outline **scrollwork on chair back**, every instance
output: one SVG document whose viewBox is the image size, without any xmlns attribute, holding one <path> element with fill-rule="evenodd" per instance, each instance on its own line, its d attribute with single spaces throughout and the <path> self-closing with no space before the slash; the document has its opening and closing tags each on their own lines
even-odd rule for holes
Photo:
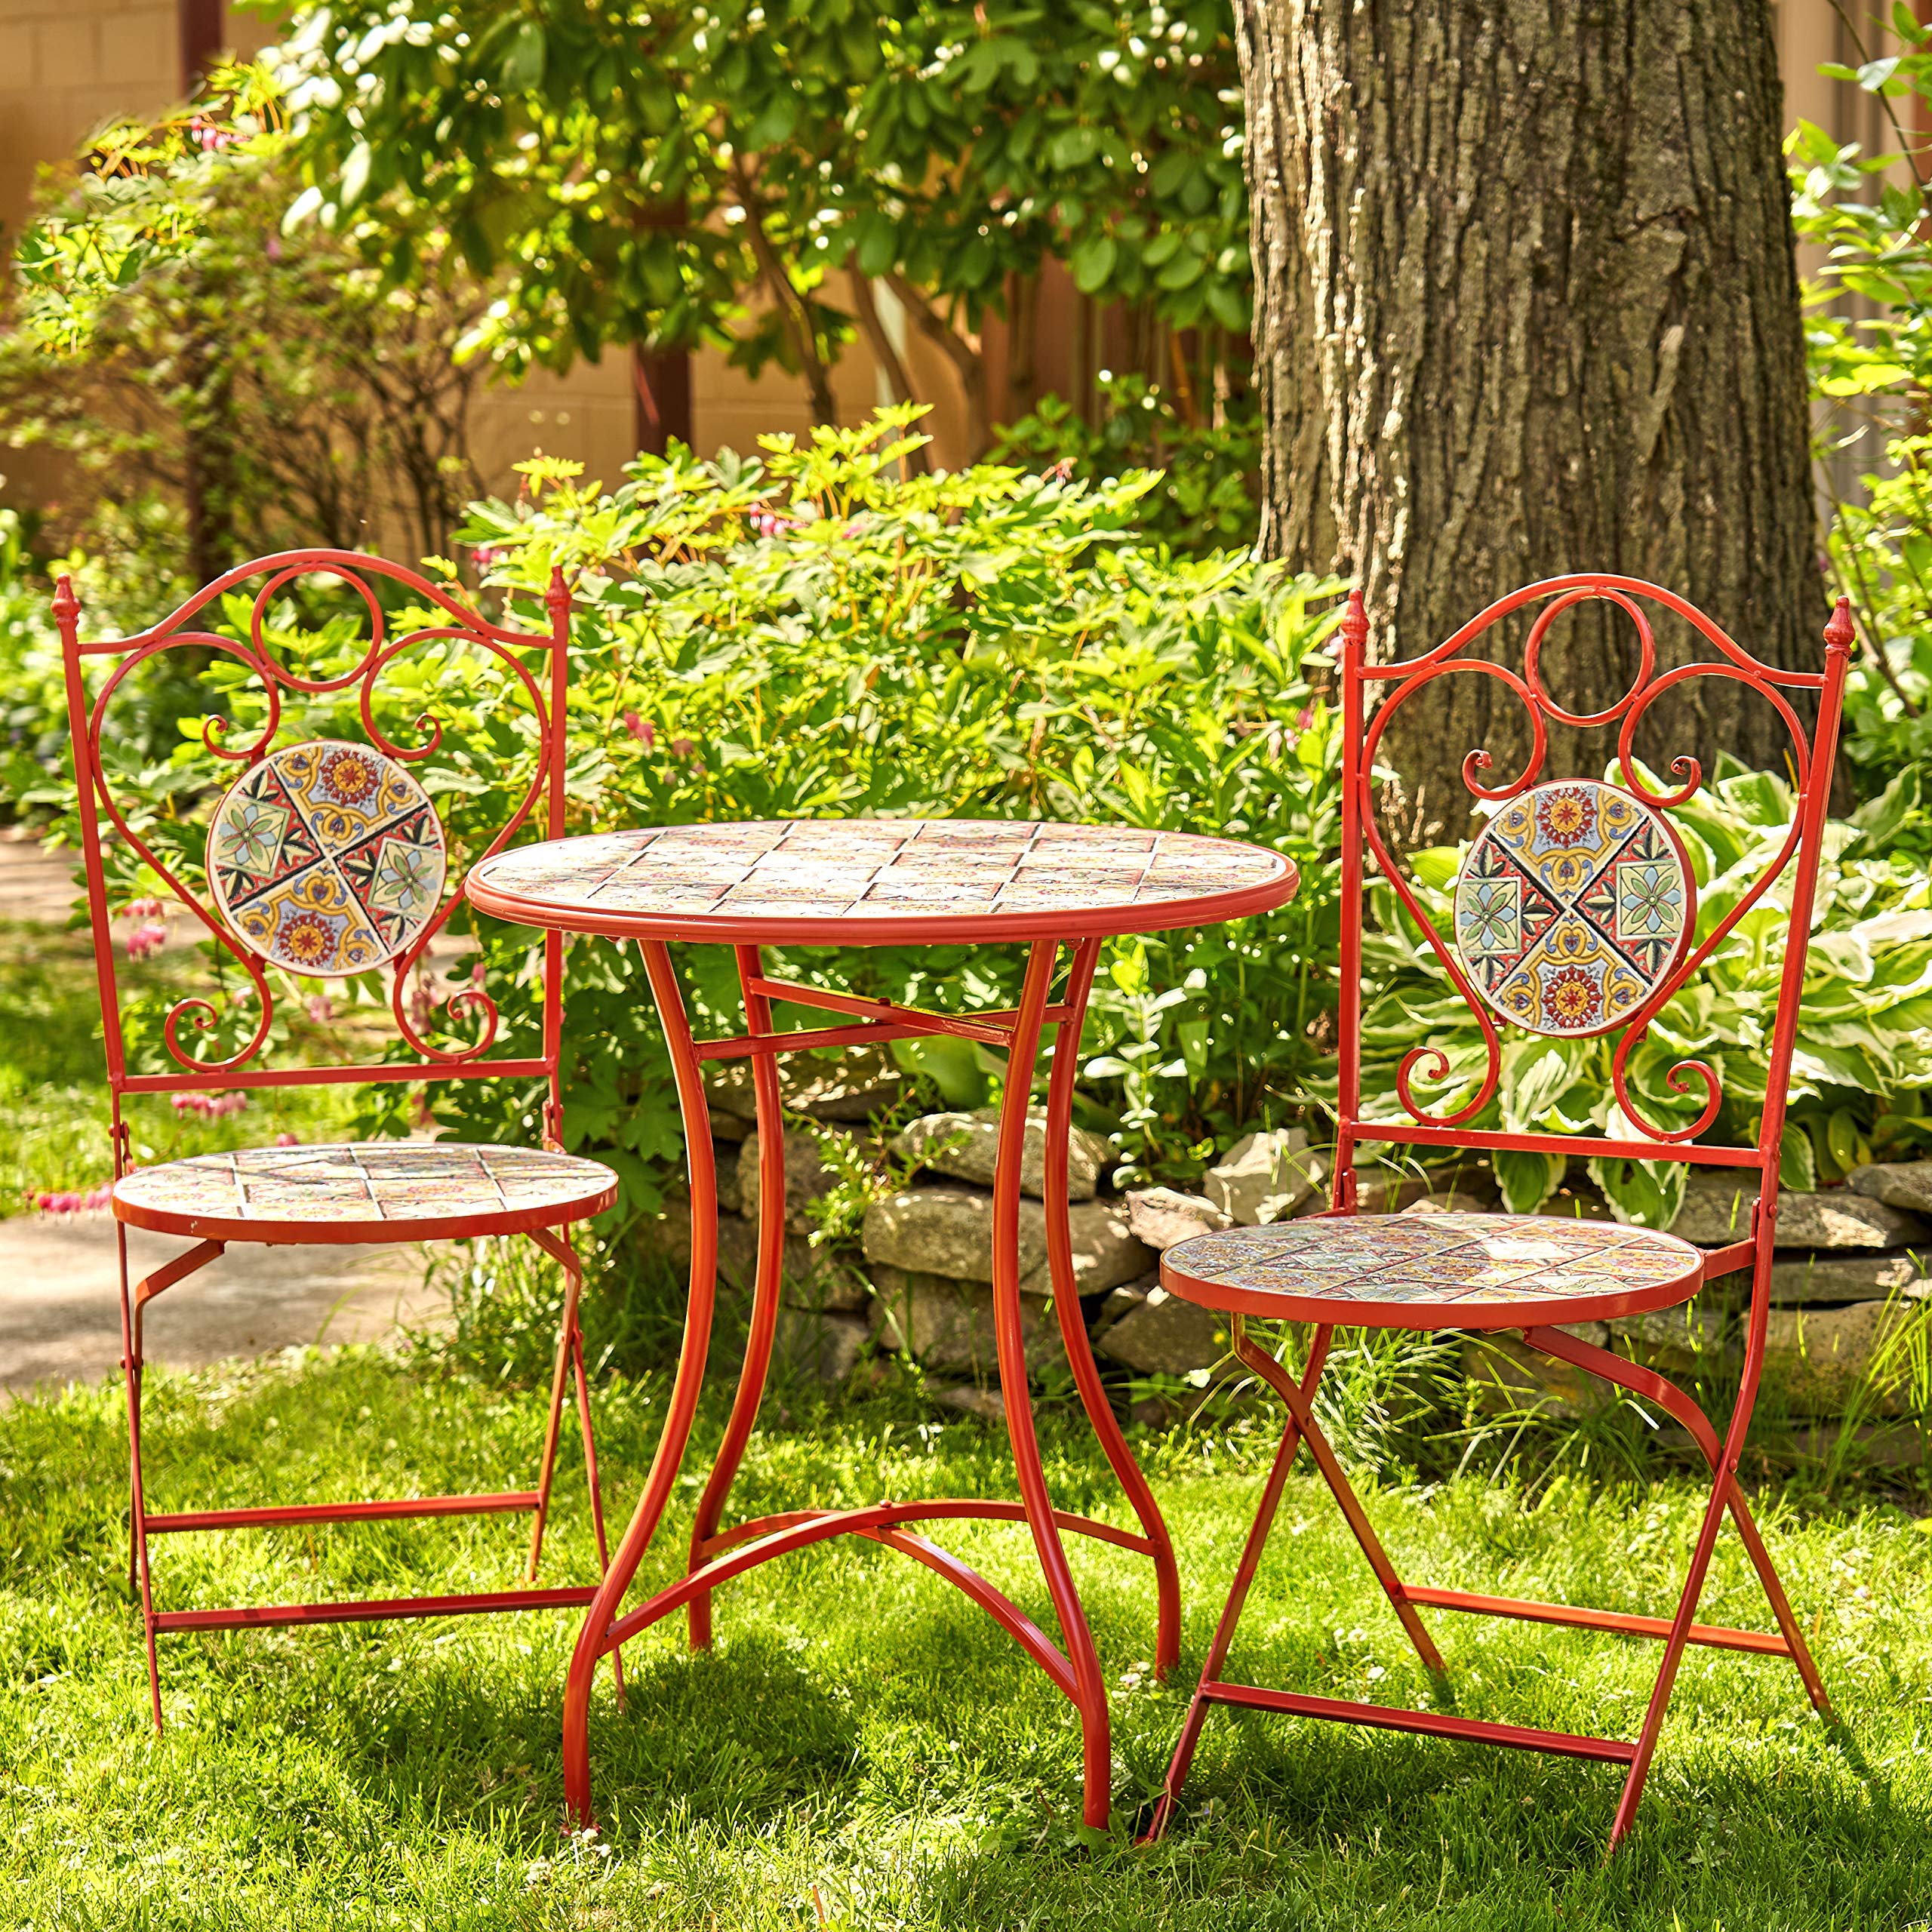
<svg viewBox="0 0 1932 1932">
<path fill-rule="evenodd" d="M 303 976 L 335 977 L 386 968 L 392 976 L 389 1010 L 398 1035 L 417 1057 L 418 1075 L 549 1072 L 555 1061 L 560 953 L 554 939 L 545 946 L 543 1054 L 529 1060 L 492 1057 L 502 1023 L 496 1000 L 478 983 L 454 991 L 441 1002 L 452 1034 L 467 1028 L 472 1038 L 433 1039 L 421 965 L 457 906 L 468 867 L 508 845 L 547 797 L 543 836 L 561 834 L 564 704 L 571 600 L 558 572 L 544 597 L 548 629 L 526 631 L 490 622 L 448 590 L 404 568 L 365 553 L 317 549 L 284 553 L 233 568 L 149 629 L 122 639 L 82 641 L 79 600 L 63 576 L 53 606 L 63 640 L 89 897 L 113 1082 L 118 1088 L 175 1089 L 300 1083 L 315 1070 L 261 1066 L 278 996 L 271 968 Z M 207 796 L 191 801 L 191 817 L 211 820 L 202 863 L 147 835 L 148 813 L 119 795 L 103 755 L 135 672 L 174 651 L 197 651 L 242 666 L 261 720 L 239 744 L 230 717 L 211 717 L 200 740 L 214 762 Z M 111 830 L 248 980 L 256 1013 L 248 1037 L 230 1051 L 196 1051 L 223 1017 L 212 999 L 196 994 L 177 1001 L 165 1016 L 162 1040 L 178 1072 L 131 1076 L 126 1070 L 103 839 Z M 420 782 L 444 746 L 444 723 L 423 711 L 404 733 L 384 724 L 383 685 L 412 654 L 441 645 L 480 654 L 528 721 L 528 769 L 512 780 L 512 808 L 458 867 L 447 863 L 446 828 Z M 284 660 L 275 600 L 315 577 L 346 587 L 361 623 L 349 662 L 315 672 Z M 352 693 L 362 742 L 325 732 L 285 733 L 285 719 L 309 702 Z M 429 618 L 395 635 L 377 585 L 389 584 Z M 393 1078 L 397 1066 L 326 1069 L 331 1081 L 360 1072 Z M 88 675 L 94 659 L 113 660 L 97 684 Z M 245 622 L 235 621 L 237 595 L 248 597 Z"/>
<path fill-rule="evenodd" d="M 1661 1148 L 1697 1141 L 1716 1121 L 1724 1100 L 1717 1072 L 1697 1058 L 1675 1063 L 1665 1084 L 1697 1106 L 1690 1124 L 1672 1127 L 1649 1118 L 1631 1092 L 1629 1061 L 1654 1020 L 1796 860 L 1805 886 L 1793 895 L 1792 938 L 1802 948 L 1822 834 L 1830 750 L 1853 628 L 1843 599 L 1825 630 L 1827 663 L 1823 673 L 1792 671 L 1758 660 L 1681 596 L 1635 578 L 1580 574 L 1535 583 L 1499 600 L 1422 656 L 1388 664 L 1366 662 L 1367 623 L 1358 595 L 1352 597 L 1341 629 L 1345 703 L 1352 718 L 1367 723 L 1344 743 L 1346 816 L 1477 1023 L 1487 1057 L 1474 1094 L 1452 1111 L 1433 1112 L 1415 1084 L 1451 1078 L 1448 1056 L 1426 1041 L 1405 1052 L 1395 1075 L 1397 1097 L 1412 1120 L 1425 1128 L 1454 1129 L 1473 1121 L 1497 1093 L 1503 1066 L 1500 1026 L 1557 1036 L 1616 1033 L 1610 1073 L 1617 1107 L 1638 1135 Z M 1637 728 L 1665 694 L 1705 678 L 1739 683 L 1771 705 L 1787 733 L 1797 808 L 1787 834 L 1758 875 L 1700 941 L 1696 937 L 1696 885 L 1687 851 L 1668 815 L 1693 799 L 1705 780 L 1700 761 L 1686 754 L 1670 759 L 1674 789 L 1654 786 L 1633 752 Z M 1497 808 L 1472 846 L 1456 885 L 1453 932 L 1439 931 L 1388 845 L 1377 813 L 1373 774 L 1391 725 L 1435 679 L 1460 675 L 1494 680 L 1524 709 L 1531 740 L 1522 768 L 1501 784 L 1488 782 L 1494 760 L 1480 749 L 1463 759 L 1462 776 L 1471 797 Z M 1541 659 L 1552 626 L 1564 613 L 1589 602 L 1610 605 L 1635 626 L 1639 663 L 1631 686 L 1616 703 L 1595 712 L 1570 712 L 1546 688 Z M 1586 729 L 1617 726 L 1616 782 L 1543 780 L 1552 727 Z M 1660 672 L 1651 609 L 1681 618 L 1712 654 Z M 1519 669 L 1466 654 L 1478 638 L 1535 606 Z M 1810 737 L 1786 693 L 1820 694 L 1820 734 Z M 1788 1027 L 1774 1047 L 1773 1078 L 1783 1081 L 1792 1052 Z M 1358 1093 L 1358 1061 L 1344 1075 L 1344 1113 Z M 1346 1027 L 1345 1053 L 1359 1055 L 1359 1028 Z M 1823 746 L 1822 779 L 1814 785 L 1814 749 Z M 1359 895 L 1343 918 L 1360 921 Z"/>
</svg>

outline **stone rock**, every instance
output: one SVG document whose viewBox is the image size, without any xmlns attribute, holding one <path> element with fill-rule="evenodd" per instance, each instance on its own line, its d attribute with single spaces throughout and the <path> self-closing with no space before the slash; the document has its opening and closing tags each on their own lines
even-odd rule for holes
<svg viewBox="0 0 1932 1932">
<path fill-rule="evenodd" d="M 1823 1417 L 1841 1417 L 1855 1404 L 1869 1413 L 1892 1415 L 1901 1413 L 1909 1402 L 1910 1363 L 1905 1347 L 1894 1345 L 1906 1327 L 1918 1318 L 1916 1310 L 1897 1301 L 1862 1303 L 1838 1309 L 1773 1309 L 1768 1316 L 1765 1380 L 1794 1413 Z"/>
<path fill-rule="evenodd" d="M 1090 1321 L 1088 1332 L 1090 1344 L 1098 1349 L 1100 1337 L 1113 1323 L 1144 1303 L 1149 1293 L 1160 1284 L 1157 1272 L 1111 1289 Z"/>
<path fill-rule="evenodd" d="M 1847 1186 L 1858 1194 L 1902 1210 L 1932 1217 L 1932 1159 L 1909 1162 L 1875 1164 L 1854 1169 L 1848 1177 Z"/>
<path fill-rule="evenodd" d="M 1728 1346 L 1733 1334 L 1730 1311 L 1706 1297 L 1672 1308 L 1610 1318 L 1604 1324 L 1614 1341 L 1621 1342 L 1633 1361 L 1668 1375 L 1681 1376 L 1694 1371 L 1702 1358 Z"/>
<path fill-rule="evenodd" d="M 792 1232 L 808 1235 L 817 1225 L 808 1212 L 808 1204 L 830 1192 L 839 1184 L 840 1176 L 826 1162 L 819 1138 L 803 1131 L 787 1131 L 783 1137 L 786 1172 L 786 1227 Z M 735 1176 L 743 1214 L 755 1224 L 760 1204 L 761 1138 L 755 1131 L 746 1137 L 738 1150 Z"/>
<path fill-rule="evenodd" d="M 823 1250 L 814 1248 L 805 1236 L 786 1235 L 782 1274 L 785 1299 L 802 1307 L 848 1309 L 863 1307 L 868 1297 L 865 1282 L 851 1266 Z M 721 1213 L 718 1220 L 718 1271 L 721 1283 L 749 1294 L 755 1284 L 758 1240 L 757 1226 L 736 1214 Z M 691 1221 L 688 1201 L 675 1200 L 657 1221 L 643 1223 L 638 1239 L 676 1268 L 688 1268 L 691 1255 Z"/>
<path fill-rule="evenodd" d="M 1452 1190 L 1446 1193 L 1427 1195 L 1411 1201 L 1400 1211 L 1404 1215 L 1411 1216 L 1447 1213 L 1481 1213 L 1487 1211 L 1491 1204 L 1478 1198 Z"/>
<path fill-rule="evenodd" d="M 956 1186 L 916 1187 L 875 1202 L 866 1214 L 861 1234 L 868 1262 L 959 1281 L 990 1283 L 992 1196 L 979 1190 Z M 1133 1235 L 1122 1203 L 1099 1198 L 1073 1206 L 1069 1217 L 1076 1285 L 1081 1296 L 1098 1294 L 1146 1272 L 1154 1257 Z M 1044 1208 L 1035 1201 L 1020 1202 L 1019 1243 L 1023 1292 L 1044 1296 L 1051 1291 L 1047 1265 Z"/>
<path fill-rule="evenodd" d="M 975 1283 L 916 1271 L 875 1269 L 875 1333 L 884 1346 L 909 1353 L 928 1368 L 964 1370 L 981 1380 L 992 1380 L 998 1374 L 992 1291 Z M 1030 1375 L 1065 1366 L 1066 1359 L 1056 1318 L 1048 1303 L 1031 1295 L 1022 1297 L 1022 1331 Z"/>
<path fill-rule="evenodd" d="M 867 1261 L 918 1274 L 990 1284 L 992 1198 L 991 1194 L 961 1186 L 915 1187 L 874 1202 L 866 1214 L 862 1229 L 862 1246 Z M 1044 1267 L 1046 1258 L 1044 1211 L 1038 1204 L 1022 1201 L 1020 1215 L 1019 1251 L 1023 1279 Z"/>
<path fill-rule="evenodd" d="M 900 1091 L 902 1076 L 888 1054 L 878 1048 L 851 1048 L 838 1063 L 780 1060 L 781 1095 L 786 1109 L 824 1121 L 865 1123 L 892 1106 Z M 740 1142 L 755 1128 L 756 1118 L 751 1061 L 742 1059 L 712 1063 L 705 1072 L 705 1090 L 714 1138 Z"/>
<path fill-rule="evenodd" d="M 1866 1194 L 1847 1189 L 1813 1193 L 1780 1193 L 1777 1235 L 1780 1245 L 1790 1247 L 1883 1248 L 1904 1246 L 1927 1238 L 1927 1228 L 1908 1214 Z M 1746 1170 L 1695 1170 L 1688 1178 L 1684 1204 L 1669 1231 L 1706 1247 L 1722 1245 L 1750 1238 L 1752 1204 L 1757 1195 L 1756 1177 Z"/>
<path fill-rule="evenodd" d="M 1004 1421 L 1007 1413 L 1004 1395 L 998 1388 L 967 1384 L 934 1389 L 929 1386 L 928 1392 L 935 1402 L 989 1421 Z"/>
<path fill-rule="evenodd" d="M 891 1143 L 891 1152 L 931 1171 L 990 1188 L 994 1183 L 998 1136 L 999 1109 L 986 1107 L 971 1112 L 943 1112 L 921 1117 L 903 1130 Z M 1070 1129 L 1068 1161 L 1069 1198 L 1078 1201 L 1091 1199 L 1097 1192 L 1099 1174 L 1110 1158 L 1111 1151 L 1103 1140 L 1076 1127 Z M 1029 1109 L 1021 1165 L 1022 1192 L 1038 1199 L 1044 1193 L 1047 1118 L 1044 1108 Z"/>
<path fill-rule="evenodd" d="M 1236 1143 L 1217 1164 L 1203 1175 L 1201 1194 L 1235 1223 L 1249 1226 L 1286 1219 L 1321 1187 L 1329 1171 L 1327 1154 L 1310 1149 L 1306 1131 L 1298 1128 L 1251 1134 Z"/>
<path fill-rule="evenodd" d="M 1141 1373 L 1182 1374 L 1213 1367 L 1226 1355 L 1226 1318 L 1167 1291 L 1155 1283 L 1106 1324 L 1097 1345 L 1106 1356 Z M 1124 1287 L 1115 1291 L 1115 1296 L 1127 1296 L 1131 1291 Z"/>
<path fill-rule="evenodd" d="M 1459 1164 L 1452 1171 L 1424 1176 L 1374 1167 L 1357 1168 L 1358 1211 L 1365 1214 L 1396 1213 L 1427 1199 L 1475 1202 L 1475 1212 L 1494 1207 L 1499 1195 L 1488 1170 Z"/>
<path fill-rule="evenodd" d="M 734 1142 L 713 1138 L 713 1151 L 718 1204 L 722 1211 L 736 1214 L 744 1211 L 739 1172 L 740 1148 Z"/>
<path fill-rule="evenodd" d="M 1491 1415 L 1513 1415 L 1527 1411 L 1554 1417 L 1574 1420 L 1606 1407 L 1617 1392 L 1598 1378 L 1568 1363 L 1543 1355 L 1512 1337 L 1499 1334 L 1468 1339 L 1463 1349 L 1463 1372 L 1480 1406 Z M 1601 1336 L 1588 1337 L 1601 1345 Z"/>
<path fill-rule="evenodd" d="M 1932 1298 L 1932 1279 L 1923 1272 L 1918 1257 L 1906 1251 L 1828 1255 L 1781 1250 L 1775 1251 L 1770 1283 L 1774 1304 L 1822 1306 L 1869 1301 L 1895 1294 L 1910 1301 Z M 1748 1292 L 1749 1274 L 1745 1271 L 1727 1278 L 1741 1295 Z"/>
<path fill-rule="evenodd" d="M 1211 1201 L 1164 1187 L 1129 1192 L 1125 1197 L 1131 1232 L 1155 1253 L 1162 1252 L 1182 1240 L 1203 1232 L 1215 1231 L 1231 1225 L 1231 1217 Z"/>
<path fill-rule="evenodd" d="M 827 1384 L 842 1383 L 852 1375 L 871 1337 L 871 1324 L 863 1315 L 786 1308 L 781 1308 L 774 1339 L 774 1352 L 779 1360 L 811 1378 Z"/>
</svg>

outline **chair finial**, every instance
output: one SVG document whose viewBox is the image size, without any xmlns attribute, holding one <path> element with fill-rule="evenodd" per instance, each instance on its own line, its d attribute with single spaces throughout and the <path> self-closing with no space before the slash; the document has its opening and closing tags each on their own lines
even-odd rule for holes
<svg viewBox="0 0 1932 1932">
<path fill-rule="evenodd" d="M 561 565 L 555 565 L 552 568 L 545 597 L 546 606 L 553 623 L 561 622 L 571 608 L 571 598 Z"/>
<path fill-rule="evenodd" d="M 1340 628 L 1346 647 L 1358 651 L 1366 645 L 1368 627 L 1363 599 L 1359 588 L 1350 589 Z"/>
<path fill-rule="evenodd" d="M 1848 651 L 1854 638 L 1855 629 L 1849 597 L 1841 595 L 1837 600 L 1835 611 L 1824 631 L 1823 636 L 1829 652 L 1844 653 Z"/>
<path fill-rule="evenodd" d="M 82 608 L 69 574 L 63 573 L 57 577 L 56 590 L 51 607 L 52 613 L 57 623 L 64 626 L 78 618 Z"/>
</svg>

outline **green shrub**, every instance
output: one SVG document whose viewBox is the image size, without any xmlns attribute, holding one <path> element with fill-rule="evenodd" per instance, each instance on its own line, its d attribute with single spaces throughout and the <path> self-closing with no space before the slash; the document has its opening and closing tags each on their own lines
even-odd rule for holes
<svg viewBox="0 0 1932 1932">
<path fill-rule="evenodd" d="M 1154 479 L 1140 472 L 1091 485 L 988 464 L 953 475 L 902 476 L 917 411 L 898 409 L 860 429 L 764 439 L 760 459 L 641 458 L 614 493 L 577 480 L 572 465 L 534 462 L 518 501 L 478 505 L 463 531 L 494 586 L 534 590 L 560 561 L 577 583 L 571 817 L 577 830 L 732 817 L 888 815 L 1109 820 L 1248 838 L 1288 852 L 1304 870 L 1301 896 L 1278 914 L 1223 928 L 1122 941 L 1106 958 L 1088 1028 L 1083 1105 L 1088 1124 L 1116 1134 L 1131 1174 L 1191 1175 L 1238 1132 L 1305 1108 L 1332 1001 L 1337 920 L 1327 864 L 1337 823 L 1336 723 L 1309 683 L 1333 589 L 1226 555 L 1180 560 L 1132 540 L 1132 518 Z M 568 1140 L 617 1159 L 639 1200 L 679 1143 L 665 1063 L 640 964 L 629 950 L 582 944 L 571 955 Z M 801 949 L 786 964 L 826 986 L 960 1009 L 1009 1002 L 1022 961 L 1012 949 L 924 948 Z M 904 1057 L 954 1103 L 983 1100 L 998 1063 L 946 1042 L 910 1045 Z M 686 950 L 690 1000 L 703 1028 L 736 1026 L 736 988 L 728 953 Z M 437 1098 L 438 1115 L 488 1136 L 508 1131 L 519 1097 L 469 1089 Z M 528 935 L 486 933 L 493 953 L 513 954 Z"/>
<path fill-rule="evenodd" d="M 1932 1140 L 1917 1091 L 1932 1078 L 1932 900 L 1924 868 L 1859 826 L 1831 821 L 1820 873 L 1783 1146 L 1785 1183 L 1804 1189 L 1840 1179 L 1852 1165 Z M 1678 1061 L 1703 1060 L 1718 1076 L 1725 1097 L 1712 1138 L 1735 1142 L 1755 1139 L 1765 1097 L 1764 1060 L 1776 1015 L 1789 888 L 1780 881 L 1659 1016 L 1629 1062 L 1629 1087 L 1639 1109 L 1658 1125 L 1684 1127 L 1702 1110 L 1703 1088 L 1675 1094 L 1666 1078 Z M 1450 1064 L 1444 1081 L 1415 1081 L 1417 1098 L 1435 1113 L 1451 1113 L 1480 1088 L 1487 1060 L 1481 1032 L 1440 964 L 1385 884 L 1377 890 L 1381 926 L 1365 945 L 1365 971 L 1379 990 L 1364 1011 L 1364 1090 L 1397 1118 L 1394 1075 L 1404 1057 L 1423 1042 L 1441 1049 Z M 1785 783 L 1724 758 L 1707 788 L 1672 815 L 1690 854 L 1698 891 L 1697 937 L 1705 937 L 1763 871 L 1786 837 L 1795 806 Z M 1470 1127 L 1516 1131 L 1603 1131 L 1612 1124 L 1611 1059 L 1620 1035 L 1564 1041 L 1512 1031 L 1503 1035 L 1500 1089 Z M 1621 1219 L 1667 1226 L 1682 1201 L 1686 1171 L 1681 1163 L 1592 1160 L 1589 1171 Z M 1540 1207 L 1563 1180 L 1564 1162 L 1537 1153 L 1502 1153 L 1494 1161 L 1506 1205 L 1521 1213 Z M 1411 856 L 1417 897 L 1439 933 L 1451 931 L 1451 898 L 1464 848 L 1445 847 Z"/>
<path fill-rule="evenodd" d="M 1044 470 L 1059 466 L 1074 478 L 1098 479 L 1136 469 L 1159 472 L 1159 483 L 1141 502 L 1136 522 L 1143 537 L 1189 553 L 1251 546 L 1258 537 L 1261 425 L 1258 411 L 1247 396 L 1233 398 L 1212 420 L 1180 407 L 1173 395 L 1140 376 L 1106 376 L 1101 380 L 1099 421 L 1090 424 L 1060 396 L 1044 397 L 1031 414 L 996 432 L 992 459 Z"/>
</svg>

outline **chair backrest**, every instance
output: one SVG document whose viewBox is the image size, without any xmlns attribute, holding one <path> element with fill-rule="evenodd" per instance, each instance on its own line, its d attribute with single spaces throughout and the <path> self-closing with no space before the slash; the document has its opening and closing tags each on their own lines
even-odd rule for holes
<svg viewBox="0 0 1932 1932">
<path fill-rule="evenodd" d="M 324 1084 L 528 1078 L 547 1081 L 543 1137 L 556 1137 L 562 943 L 554 934 L 541 941 L 540 1046 L 534 1054 L 497 1051 L 503 1016 L 479 976 L 432 1005 L 423 961 L 459 903 L 468 867 L 509 843 L 527 824 L 544 838 L 562 835 L 570 598 L 558 572 L 544 597 L 548 629 L 528 632 L 490 623 L 447 589 L 372 555 L 322 549 L 282 552 L 232 568 L 147 629 L 119 639 L 83 640 L 79 601 L 63 576 L 53 605 L 63 644 L 82 846 L 114 1112 L 116 1174 L 126 1165 L 122 1097 Z M 216 984 L 176 1001 L 162 1022 L 157 1069 L 131 1069 L 112 923 L 138 860 L 217 948 Z M 212 715 L 197 735 L 207 771 L 170 769 L 171 838 L 151 798 L 117 795 L 113 753 L 137 688 L 131 674 L 172 652 L 177 665 L 245 716 Z M 340 1065 L 270 1064 L 278 1005 L 302 997 L 293 979 L 337 980 L 388 974 L 388 1013 L 408 1057 Z M 514 802 L 500 822 L 472 826 L 455 852 L 435 795 L 458 798 L 503 787 Z M 443 707 L 460 698 L 483 722 L 445 757 Z M 346 608 L 321 623 L 287 621 L 291 605 L 331 590 Z M 395 635 L 380 588 L 420 621 Z M 297 634 L 326 654 L 318 666 L 288 661 Z M 326 731 L 303 728 L 316 712 L 334 715 Z M 489 746 L 490 771 L 475 770 L 478 743 Z"/>
<path fill-rule="evenodd" d="M 1827 626 L 1823 672 L 1800 672 L 1761 663 L 1681 596 L 1639 580 L 1593 574 L 1546 580 L 1499 599 L 1440 645 L 1398 663 L 1370 663 L 1360 595 L 1351 595 L 1340 631 L 1344 776 L 1337 1208 L 1355 1206 L 1354 1150 L 1363 1142 L 1679 1161 L 1758 1171 L 1753 1236 L 1770 1234 L 1794 1040 L 1853 624 L 1843 598 Z M 1703 678 L 1739 683 L 1771 705 L 1788 731 L 1796 810 L 1788 832 L 1755 878 L 1699 941 L 1693 868 L 1671 814 L 1693 800 L 1705 779 L 1696 758 L 1672 758 L 1675 789 L 1657 789 L 1632 750 L 1638 727 L 1664 694 Z M 1500 786 L 1484 783 L 1491 755 L 1471 750 L 1461 771 L 1471 798 L 1494 807 L 1457 874 L 1450 932 L 1438 931 L 1388 845 L 1375 808 L 1374 773 L 1390 724 L 1433 680 L 1457 674 L 1498 680 L 1526 712 L 1532 741 L 1522 771 Z M 1629 1060 L 1653 1020 L 1787 872 L 1790 905 L 1764 1107 L 1755 1145 L 1704 1143 L 1724 1102 L 1718 1075 L 1701 1060 L 1678 1061 L 1666 1075 L 1669 1091 L 1703 1103 L 1687 1124 L 1654 1121 L 1630 1091 Z M 1394 1082 L 1406 1121 L 1363 1118 L 1361 986 L 1367 852 L 1441 964 L 1479 1027 L 1487 1060 L 1475 1093 L 1451 1111 L 1432 1112 L 1416 1084 L 1450 1078 L 1447 1057 L 1423 1041 L 1404 1053 Z M 1562 1038 L 1614 1034 L 1609 1075 L 1617 1106 L 1632 1131 L 1622 1137 L 1472 1129 L 1469 1125 L 1497 1093 L 1503 1072 L 1502 1028 Z M 1569 712 L 1545 688 L 1540 660 L 1552 626 L 1564 611 L 1593 601 L 1613 605 L 1634 625 L 1639 660 L 1633 685 L 1615 705 L 1586 715 Z M 1617 733 L 1617 783 L 1541 780 L 1551 730 L 1614 727 Z M 1468 655 L 1478 639 L 1518 613 L 1531 613 L 1518 671 L 1496 657 Z M 1690 627 L 1694 657 L 1660 670 L 1651 614 L 1666 612 Z M 1817 694 L 1816 724 L 1808 735 L 1786 692 Z"/>
</svg>

